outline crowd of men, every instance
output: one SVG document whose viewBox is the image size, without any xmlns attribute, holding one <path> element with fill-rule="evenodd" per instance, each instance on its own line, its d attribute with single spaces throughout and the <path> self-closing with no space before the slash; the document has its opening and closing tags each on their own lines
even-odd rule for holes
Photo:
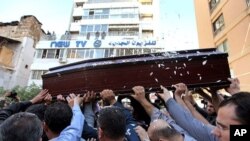
<svg viewBox="0 0 250 141">
<path fill-rule="evenodd" d="M 101 100 L 96 98 L 97 96 L 95 92 L 88 92 L 81 96 L 78 94 L 70 94 L 66 97 L 58 94 L 56 100 L 53 99 L 48 90 L 44 89 L 32 99 L 28 101 L 24 101 L 14 102 L 0 110 L 0 141 L 94 141 L 186 141 L 230 141 L 230 125 L 250 125 L 250 93 L 240 91 L 240 81 L 236 78 L 228 78 L 231 83 L 229 87 L 224 89 L 231 95 L 225 96 L 219 92 L 219 88 L 202 88 L 190 91 L 185 84 L 181 83 L 173 85 L 175 89 L 172 94 L 167 88 L 161 86 L 163 93 L 154 93 L 160 99 L 153 103 L 149 98 L 143 86 L 136 86 L 132 88 L 134 93 L 127 96 L 131 101 L 130 105 L 123 105 L 122 100 L 112 90 L 108 89 L 103 90 L 100 94 Z M 204 100 L 205 107 L 200 107 L 194 98 L 193 94 L 199 94 Z"/>
</svg>

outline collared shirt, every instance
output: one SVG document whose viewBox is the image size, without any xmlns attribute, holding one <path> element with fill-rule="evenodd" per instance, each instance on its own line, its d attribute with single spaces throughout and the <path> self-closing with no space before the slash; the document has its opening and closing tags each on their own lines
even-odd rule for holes
<svg viewBox="0 0 250 141">
<path fill-rule="evenodd" d="M 195 139 L 188 134 L 188 132 L 187 132 L 182 128 L 178 125 L 176 123 L 173 119 L 168 116 L 163 114 L 159 109 L 155 108 L 154 107 L 153 112 L 151 116 L 151 121 L 153 121 L 157 119 L 161 119 L 166 121 L 169 125 L 171 125 L 174 129 L 182 134 L 184 138 L 184 141 L 196 141 L 196 139 Z"/>
<path fill-rule="evenodd" d="M 189 133 L 191 136 L 200 141 L 200 140 L 207 141 L 218 141 L 218 137 L 217 139 L 211 132 L 213 130 L 214 126 L 210 125 L 207 125 L 198 120 L 199 119 L 194 118 L 190 112 L 186 110 L 180 105 L 172 98 L 170 98 L 166 103 L 166 105 L 171 116 L 176 122 L 176 123 Z"/>
<path fill-rule="evenodd" d="M 73 113 L 73 118 L 72 116 L 71 124 L 63 130 L 57 138 L 54 138 L 48 141 L 79 141 L 83 140 L 81 138 L 84 122 L 84 117 L 80 109 L 79 105 L 74 105 L 72 109 Z"/>
</svg>

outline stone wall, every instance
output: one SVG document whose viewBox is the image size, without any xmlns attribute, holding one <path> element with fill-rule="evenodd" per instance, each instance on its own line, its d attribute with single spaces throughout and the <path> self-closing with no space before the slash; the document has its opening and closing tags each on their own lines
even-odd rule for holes
<svg viewBox="0 0 250 141">
<path fill-rule="evenodd" d="M 21 41 L 23 37 L 29 37 L 35 40 L 35 44 L 39 41 L 42 31 L 41 26 L 42 24 L 38 21 L 36 17 L 29 15 L 27 16 L 22 16 L 20 22 L 16 21 L 15 21 L 8 23 L 0 23 L 0 36 L 3 36 L 16 39 Z"/>
</svg>

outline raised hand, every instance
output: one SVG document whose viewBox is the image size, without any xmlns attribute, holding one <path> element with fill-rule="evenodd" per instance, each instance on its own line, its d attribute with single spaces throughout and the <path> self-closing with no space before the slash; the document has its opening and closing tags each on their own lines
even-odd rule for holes
<svg viewBox="0 0 250 141">
<path fill-rule="evenodd" d="M 231 83 L 229 87 L 225 89 L 227 90 L 226 91 L 232 95 L 236 93 L 240 92 L 240 82 L 238 78 L 228 78 L 228 79 Z"/>
<path fill-rule="evenodd" d="M 33 104 L 36 104 L 41 103 L 48 94 L 49 94 L 47 89 L 44 89 L 40 91 L 38 95 L 37 95 L 32 99 L 29 101 Z"/>
<path fill-rule="evenodd" d="M 179 83 L 172 86 L 176 89 L 174 94 L 177 96 L 181 96 L 181 95 L 186 93 L 187 91 L 187 86 L 183 83 Z"/>
<path fill-rule="evenodd" d="M 161 97 L 165 102 L 169 100 L 168 99 L 172 98 L 172 96 L 171 96 L 169 91 L 168 90 L 168 89 L 163 86 L 161 86 L 161 88 L 163 91 L 163 93 L 158 93 L 157 95 Z"/>
<path fill-rule="evenodd" d="M 79 105 L 83 102 L 83 98 L 80 97 L 80 95 L 77 95 L 77 96 L 73 93 L 70 94 L 70 95 L 66 97 L 66 99 L 68 103 L 71 108 L 75 105 Z"/>
<path fill-rule="evenodd" d="M 107 89 L 103 90 L 100 94 L 100 95 L 103 101 L 111 105 L 115 103 L 116 102 L 115 95 L 113 91 L 109 89 Z"/>
<path fill-rule="evenodd" d="M 140 102 L 141 101 L 145 100 L 146 99 L 145 96 L 145 91 L 144 87 L 140 86 L 136 86 L 131 89 L 133 90 L 135 94 L 130 96 L 134 97 L 133 98 Z"/>
</svg>

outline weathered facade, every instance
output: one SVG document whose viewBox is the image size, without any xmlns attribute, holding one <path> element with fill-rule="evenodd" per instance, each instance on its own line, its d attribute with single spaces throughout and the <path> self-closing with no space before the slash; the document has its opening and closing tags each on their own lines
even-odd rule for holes
<svg viewBox="0 0 250 141">
<path fill-rule="evenodd" d="M 27 16 L 23 16 L 20 21 L 13 21 L 8 23 L 4 23 L 0 22 L 0 87 L 3 87 L 5 89 L 11 89 L 18 85 L 22 86 L 26 86 L 27 84 L 30 73 L 30 66 L 33 60 L 35 50 L 35 46 L 43 32 L 41 29 L 41 23 L 33 16 L 29 15 Z"/>
</svg>

